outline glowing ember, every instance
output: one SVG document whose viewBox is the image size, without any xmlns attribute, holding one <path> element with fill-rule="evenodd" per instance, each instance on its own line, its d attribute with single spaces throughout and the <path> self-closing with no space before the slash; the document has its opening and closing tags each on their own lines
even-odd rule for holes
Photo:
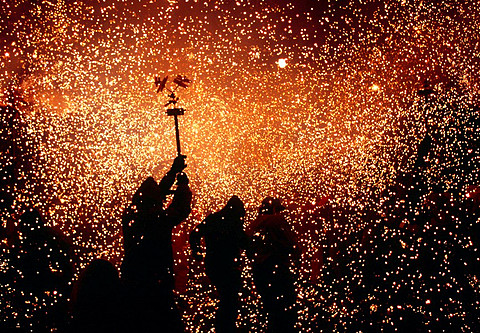
<svg viewBox="0 0 480 333">
<path fill-rule="evenodd" d="M 280 68 L 285 68 L 287 65 L 287 60 L 283 58 L 282 58 L 278 60 L 277 63 Z"/>
</svg>

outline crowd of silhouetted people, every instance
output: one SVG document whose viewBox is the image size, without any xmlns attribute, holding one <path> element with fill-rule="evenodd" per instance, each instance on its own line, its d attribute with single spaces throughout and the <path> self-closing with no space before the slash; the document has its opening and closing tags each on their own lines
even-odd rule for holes
<svg viewBox="0 0 480 333">
<path fill-rule="evenodd" d="M 75 255 L 69 242 L 52 228 L 47 227 L 36 209 L 28 209 L 18 220 L 18 238 L 2 240 L 2 266 L 1 276 L 3 309 L 7 312 L 1 323 L 3 331 L 47 332 L 52 329 L 63 332 L 186 332 L 175 294 L 174 257 L 172 246 L 172 230 L 188 217 L 191 211 L 192 193 L 185 172 L 185 155 L 176 157 L 170 169 L 158 183 L 151 176 L 145 180 L 134 194 L 122 217 L 124 257 L 119 272 L 114 264 L 104 259 L 95 259 L 75 278 Z M 199 265 L 203 259 L 206 273 L 218 296 L 214 326 L 217 333 L 236 331 L 240 303 L 239 294 L 242 288 L 242 251 L 250 261 L 254 287 L 260 298 L 265 315 L 267 332 L 298 332 L 298 304 L 292 265 L 298 270 L 301 255 L 307 258 L 296 232 L 318 238 L 320 228 L 324 228 L 327 248 L 316 249 L 310 260 L 306 260 L 312 275 L 309 279 L 314 285 L 318 283 L 320 266 L 335 263 L 332 274 L 339 281 L 348 275 L 341 263 L 340 247 L 344 244 L 358 243 L 373 254 L 365 267 L 366 280 L 364 287 L 372 283 L 388 271 L 378 259 L 384 255 L 381 248 L 372 246 L 374 234 L 382 231 L 382 226 L 373 231 L 370 227 L 359 230 L 362 234 L 356 239 L 348 239 L 354 234 L 348 231 L 338 232 L 338 226 L 348 226 L 341 219 L 348 217 L 351 213 L 332 208 L 327 199 L 308 208 L 314 224 L 309 228 L 308 221 L 303 221 L 295 231 L 282 213 L 286 209 L 279 198 L 267 197 L 261 202 L 254 220 L 247 224 L 244 220 L 246 213 L 244 202 L 234 194 L 220 210 L 209 215 L 191 231 L 189 240 L 193 263 Z M 415 234 L 426 223 L 435 226 L 455 225 L 455 217 L 469 221 L 467 233 L 471 232 L 472 248 L 477 248 L 480 243 L 477 223 L 479 215 L 480 191 L 479 187 L 471 187 L 461 208 L 454 206 L 454 201 L 448 192 L 436 192 L 424 197 L 424 213 L 409 216 L 414 210 L 404 203 L 409 193 L 420 201 L 422 182 L 408 174 L 400 177 L 398 182 L 388 189 L 392 202 L 384 201 L 383 217 L 377 212 L 362 215 L 366 220 L 377 221 L 384 219 L 387 225 Z M 326 228 L 319 221 L 336 221 L 334 227 Z M 433 265 L 430 258 L 419 256 L 424 264 Z M 476 255 L 472 260 L 474 267 L 479 268 Z M 384 243 L 384 250 L 397 245 Z M 365 314 L 374 318 L 377 313 Z M 325 274 L 323 283 L 329 283 Z M 167 205 L 168 195 L 172 196 Z"/>
<path fill-rule="evenodd" d="M 175 159 L 171 168 L 158 183 L 151 177 L 147 178 L 134 194 L 130 205 L 125 209 L 122 219 L 124 257 L 119 270 L 110 262 L 103 259 L 95 259 L 74 279 L 74 254 L 71 246 L 62 235 L 47 227 L 36 208 L 28 209 L 19 220 L 18 237 L 10 244 L 6 241 L 9 251 L 4 253 L 6 262 L 9 267 L 1 277 L 3 283 L 12 291 L 6 308 L 17 312 L 7 317 L 2 324 L 6 330 L 41 332 L 54 328 L 58 331 L 77 332 L 186 332 L 174 295 L 174 262 L 172 248 L 172 230 L 188 217 L 191 211 L 192 193 L 189 188 L 189 180 L 184 172 L 186 156 L 180 155 Z M 290 260 L 296 252 L 297 239 L 291 227 L 280 213 L 284 208 L 278 199 L 268 197 L 261 203 L 256 220 L 245 231 L 244 224 L 245 208 L 241 199 L 234 194 L 222 209 L 207 216 L 190 234 L 191 253 L 196 260 L 201 260 L 204 246 L 206 273 L 218 295 L 218 305 L 214 324 L 216 332 L 235 332 L 239 306 L 239 294 L 242 284 L 241 252 L 246 250 L 252 261 L 254 281 L 268 317 L 268 332 L 294 332 L 296 319 L 294 279 L 290 271 Z M 169 204 L 164 206 L 168 195 L 174 195 Z"/>
</svg>

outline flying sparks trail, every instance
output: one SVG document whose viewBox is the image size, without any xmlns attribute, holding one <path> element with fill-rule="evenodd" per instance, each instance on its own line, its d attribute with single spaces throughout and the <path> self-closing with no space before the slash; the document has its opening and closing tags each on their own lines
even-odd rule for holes
<svg viewBox="0 0 480 333">
<path fill-rule="evenodd" d="M 2 139 L 16 149 L 2 148 L 2 166 L 21 166 L 14 182 L 5 175 L 5 190 L 12 198 L 7 215 L 2 213 L 2 228 L 10 224 L 27 204 L 38 206 L 48 224 L 62 231 L 75 245 L 81 268 L 98 256 L 119 264 L 122 257 L 120 216 L 140 182 L 152 174 L 157 179 L 165 173 L 176 153 L 170 139 L 175 135 L 170 119 L 162 116 L 164 104 L 150 87 L 156 73 L 181 74 L 192 79 L 190 88 L 179 92 L 184 107 L 191 111 L 182 117 L 182 150 L 188 157 L 188 168 L 195 204 L 191 217 L 175 231 L 177 269 L 181 270 L 190 264 L 184 236 L 210 212 L 218 210 L 229 196 L 238 194 L 246 204 L 250 222 L 260 201 L 267 195 L 283 199 L 305 252 L 297 274 L 302 283 L 312 281 L 312 259 L 320 264 L 318 282 L 298 289 L 303 308 L 298 326 L 304 331 L 329 330 L 328 324 L 335 320 L 335 329 L 344 330 L 362 315 L 362 306 L 377 315 L 384 328 L 399 324 L 393 315 L 402 311 L 418 314 L 427 325 L 434 325 L 441 306 L 431 300 L 421 300 L 421 293 L 429 291 L 430 280 L 411 267 L 426 247 L 414 237 L 404 244 L 403 230 L 383 228 L 370 233 L 369 221 L 384 219 L 385 193 L 401 193 L 393 186 L 416 165 L 416 148 L 429 133 L 434 148 L 424 158 L 431 167 L 424 173 L 431 192 L 440 182 L 445 190 L 465 194 L 468 186 L 479 184 L 475 168 L 478 162 L 478 110 L 480 86 L 480 7 L 478 1 L 444 2 L 407 0 L 369 1 L 268 1 L 254 0 L 220 1 L 175 0 L 169 1 L 51 1 L 38 2 L 6 1 L 1 7 L 0 81 L 2 105 L 16 106 L 19 116 L 2 115 L 4 124 Z M 368 269 L 361 240 L 346 242 L 361 232 L 365 238 L 393 240 L 391 247 L 403 252 L 401 261 L 379 253 L 388 274 L 382 283 L 389 288 L 374 288 L 360 301 L 354 297 L 355 284 L 369 284 L 362 279 Z M 206 332 L 212 325 L 211 287 L 205 285 L 204 272 L 193 272 L 179 293 L 192 310 L 184 318 L 189 331 Z M 242 297 L 243 306 L 239 326 L 260 329 L 265 318 L 256 315 L 259 302 L 256 293 L 245 291 Z M 469 316 L 458 291 L 441 314 L 468 331 Z M 352 281 L 335 275 L 335 263 L 317 256 L 329 246 L 352 258 L 348 266 Z M 445 259 L 439 272 L 449 271 L 454 252 L 453 248 L 440 248 L 432 241 L 427 250 Z M 468 252 L 476 240 L 431 229 L 427 232 L 436 232 Z M 392 203 L 392 207 L 407 207 L 413 215 L 421 215 L 421 208 L 407 201 Z M 399 309 L 395 303 L 406 287 L 413 302 Z M 433 92 L 428 97 L 416 94 L 428 78 Z M 327 205 L 332 205 L 332 224 L 319 215 Z M 479 291 L 478 275 L 468 275 L 469 283 Z M 459 280 L 445 278 L 444 284 L 458 290 Z M 244 270 L 246 289 L 251 283 L 250 271 Z M 437 201 L 424 194 L 417 202 Z M 4 287 L 0 296 L 5 297 L 13 289 Z M 375 211 L 375 218 L 368 217 L 366 211 Z M 380 245 L 373 252 L 385 251 Z"/>
</svg>

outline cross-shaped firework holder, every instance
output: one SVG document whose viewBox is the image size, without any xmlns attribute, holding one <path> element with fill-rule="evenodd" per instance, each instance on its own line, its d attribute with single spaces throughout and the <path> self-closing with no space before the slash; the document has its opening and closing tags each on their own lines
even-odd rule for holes
<svg viewBox="0 0 480 333">
<path fill-rule="evenodd" d="M 166 88 L 166 84 L 168 79 L 168 76 L 162 79 L 159 77 L 155 77 L 155 86 L 157 86 L 157 93 L 162 92 L 166 89 L 169 93 L 169 99 L 165 106 L 166 108 L 172 104 L 173 108 L 167 109 L 166 114 L 169 116 L 173 116 L 175 121 L 176 142 L 177 148 L 177 153 L 179 157 L 181 154 L 181 150 L 179 130 L 178 121 L 178 116 L 184 115 L 185 109 L 176 107 L 176 103 L 178 102 L 178 98 L 175 94 L 176 90 L 180 87 L 187 88 L 191 81 L 187 78 L 183 76 L 177 75 L 173 81 L 176 86 L 173 90 Z"/>
</svg>

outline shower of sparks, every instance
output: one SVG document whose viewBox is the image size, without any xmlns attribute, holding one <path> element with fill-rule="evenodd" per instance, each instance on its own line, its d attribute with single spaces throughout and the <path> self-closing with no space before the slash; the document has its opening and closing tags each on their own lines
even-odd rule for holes
<svg viewBox="0 0 480 333">
<path fill-rule="evenodd" d="M 301 267 L 295 271 L 300 282 L 310 282 L 319 252 L 331 252 L 330 236 L 335 235 L 344 260 L 336 264 L 325 259 L 312 288 L 299 283 L 299 327 L 305 331 L 330 330 L 330 323 L 341 331 L 360 320 L 364 306 L 386 328 L 398 325 L 397 313 L 417 313 L 428 327 L 435 325 L 437 312 L 469 331 L 468 306 L 452 290 L 448 310 L 431 310 L 439 304 L 423 298 L 431 279 L 414 270 L 414 261 L 425 245 L 415 237 L 399 242 L 404 231 L 388 228 L 371 231 L 372 243 L 388 240 L 403 248 L 401 257 L 390 258 L 387 250 L 373 244 L 372 251 L 385 251 L 385 289 L 371 288 L 361 301 L 354 297 L 366 271 L 361 240 L 348 242 L 350 235 L 368 232 L 372 220 L 366 212 L 382 215 L 380 195 L 390 188 L 402 171 L 412 170 L 417 146 L 428 131 L 435 131 L 438 149 L 431 154 L 435 162 L 426 174 L 430 185 L 442 183 L 445 190 L 461 192 L 479 180 L 477 175 L 445 172 L 457 168 L 468 150 L 451 125 L 471 129 L 471 138 L 479 135 L 477 128 L 468 125 L 477 110 L 480 82 L 480 7 L 477 1 L 416 1 L 412 0 L 364 1 L 272 1 L 250 0 L 226 1 L 66 1 L 7 1 L 1 6 L 0 93 L 1 105 L 11 105 L 15 94 L 20 115 L 1 137 L 10 138 L 23 154 L 21 163 L 2 154 L 2 165 L 22 164 L 16 181 L 5 185 L 14 200 L 1 218 L 4 230 L 28 204 L 37 206 L 49 225 L 60 230 L 74 243 L 80 270 L 93 258 L 102 257 L 119 264 L 122 257 L 121 214 L 141 181 L 152 174 L 158 180 L 168 169 L 175 155 L 175 133 L 172 121 L 164 113 L 164 99 L 155 93 L 154 75 L 184 75 L 193 80 L 189 89 L 179 91 L 179 105 L 187 110 L 180 122 L 183 152 L 187 155 L 187 170 L 194 195 L 194 212 L 174 233 L 178 281 L 183 273 L 185 283 L 178 292 L 190 307 L 183 317 L 189 331 L 205 332 L 212 324 L 211 286 L 206 285 L 203 271 L 191 267 L 186 241 L 190 230 L 210 212 L 219 209 L 232 194 L 240 195 L 248 210 L 247 223 L 254 218 L 256 208 L 266 195 L 282 198 L 304 250 Z M 251 278 L 247 264 L 241 312 L 238 325 L 260 329 L 266 319 L 257 314 L 258 297 L 251 289 Z M 453 249 L 436 247 L 432 239 L 428 251 L 445 259 L 441 272 L 449 271 Z M 462 250 L 477 249 L 469 238 L 440 232 L 442 240 L 452 238 Z M 317 214 L 324 199 L 339 210 L 328 223 Z M 351 276 L 338 277 L 327 267 L 345 264 Z M 427 97 L 416 94 L 428 79 L 435 93 Z M 457 291 L 460 281 L 439 277 L 439 290 L 448 283 Z M 406 288 L 410 299 L 419 300 L 406 305 L 397 300 Z M 469 275 L 470 283 L 479 292 L 478 275 Z M 7 285 L 0 296 L 12 291 Z M 411 207 L 413 216 L 420 208 Z"/>
</svg>

